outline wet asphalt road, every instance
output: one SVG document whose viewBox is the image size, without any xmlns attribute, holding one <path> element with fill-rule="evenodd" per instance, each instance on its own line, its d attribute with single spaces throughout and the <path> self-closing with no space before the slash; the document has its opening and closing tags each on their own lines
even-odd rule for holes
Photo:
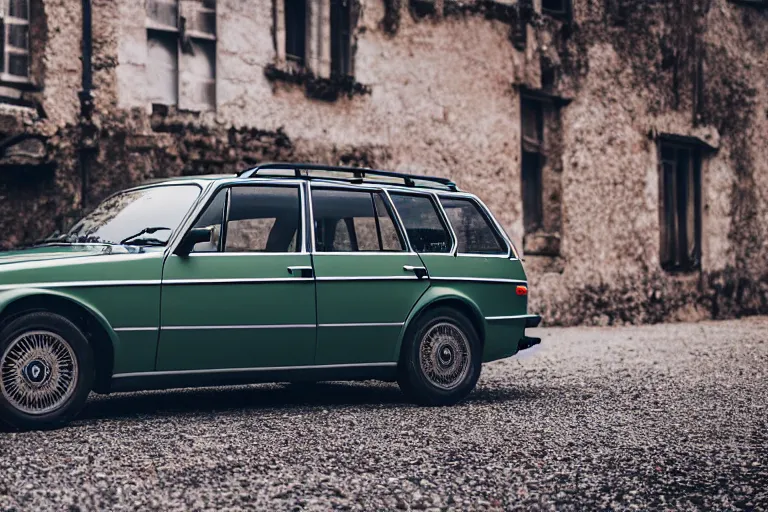
<svg viewBox="0 0 768 512">
<path fill-rule="evenodd" d="M 278 385 L 157 392 L 92 398 L 79 421 L 55 432 L 0 433 L 0 510 L 130 510 L 261 509 L 265 510 L 498 509 L 768 509 L 768 317 L 737 321 L 613 328 L 539 329 L 545 343 L 533 354 L 486 365 L 478 388 L 464 404 L 449 408 L 419 408 L 406 403 L 394 384 L 322 384 L 312 389 Z"/>
</svg>

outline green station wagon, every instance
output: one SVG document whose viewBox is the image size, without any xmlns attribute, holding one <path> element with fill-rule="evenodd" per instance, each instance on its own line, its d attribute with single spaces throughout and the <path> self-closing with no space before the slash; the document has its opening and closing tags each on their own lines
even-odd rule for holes
<svg viewBox="0 0 768 512">
<path fill-rule="evenodd" d="M 69 422 L 83 406 L 90 391 L 109 392 L 262 382 L 378 379 L 397 382 L 410 399 L 424 405 L 447 405 L 461 400 L 476 386 L 482 363 L 508 357 L 541 341 L 525 335 L 525 328 L 538 326 L 541 317 L 527 314 L 527 280 L 520 259 L 503 229 L 477 197 L 460 191 L 450 180 L 367 169 L 279 163 L 265 164 L 236 175 L 169 179 L 133 188 L 111 196 L 64 234 L 50 237 L 27 249 L 0 254 L 0 419 L 16 428 L 45 428 Z"/>
</svg>

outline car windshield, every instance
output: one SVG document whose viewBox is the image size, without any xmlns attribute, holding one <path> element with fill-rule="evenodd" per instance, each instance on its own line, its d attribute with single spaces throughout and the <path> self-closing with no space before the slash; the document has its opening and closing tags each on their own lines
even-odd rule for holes
<svg viewBox="0 0 768 512">
<path fill-rule="evenodd" d="M 178 226 L 202 190 L 196 185 L 169 185 L 151 187 L 119 193 L 105 200 L 89 214 L 78 222 L 65 234 L 47 239 L 47 242 L 128 244 L 145 245 L 165 245 L 173 232 Z"/>
</svg>

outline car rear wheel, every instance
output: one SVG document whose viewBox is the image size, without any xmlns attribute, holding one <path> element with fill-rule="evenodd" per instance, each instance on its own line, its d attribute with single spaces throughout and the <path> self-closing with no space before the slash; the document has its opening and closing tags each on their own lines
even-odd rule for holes
<svg viewBox="0 0 768 512">
<path fill-rule="evenodd" d="M 450 405 L 458 402 L 467 396 L 474 388 L 480 375 L 482 360 L 482 352 L 479 338 L 470 321 L 460 312 L 450 308 L 436 308 L 427 312 L 418 319 L 406 334 L 399 364 L 398 382 L 402 390 L 411 400 L 424 405 Z"/>
<path fill-rule="evenodd" d="M 59 315 L 46 312 L 34 312 L 22 316 L 9 323 L 0 333 L 0 420 L 13 427 L 23 429 L 40 429 L 56 427 L 67 423 L 80 411 L 90 392 L 94 376 L 93 354 L 90 345 L 81 331 L 70 321 Z"/>
</svg>

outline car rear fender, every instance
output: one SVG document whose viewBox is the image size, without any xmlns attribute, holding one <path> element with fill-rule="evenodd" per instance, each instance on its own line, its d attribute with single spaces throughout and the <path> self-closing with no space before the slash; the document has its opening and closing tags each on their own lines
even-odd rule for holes
<svg viewBox="0 0 768 512">
<path fill-rule="evenodd" d="M 423 312 L 431 308 L 443 305 L 456 308 L 457 307 L 463 310 L 462 312 L 467 315 L 475 328 L 482 343 L 485 335 L 486 324 L 485 320 L 477 304 L 465 294 L 452 288 L 443 286 L 431 286 L 420 298 L 410 312 L 402 329 L 397 343 L 394 355 L 394 360 L 399 360 L 400 351 L 409 327 L 419 316 Z"/>
</svg>

